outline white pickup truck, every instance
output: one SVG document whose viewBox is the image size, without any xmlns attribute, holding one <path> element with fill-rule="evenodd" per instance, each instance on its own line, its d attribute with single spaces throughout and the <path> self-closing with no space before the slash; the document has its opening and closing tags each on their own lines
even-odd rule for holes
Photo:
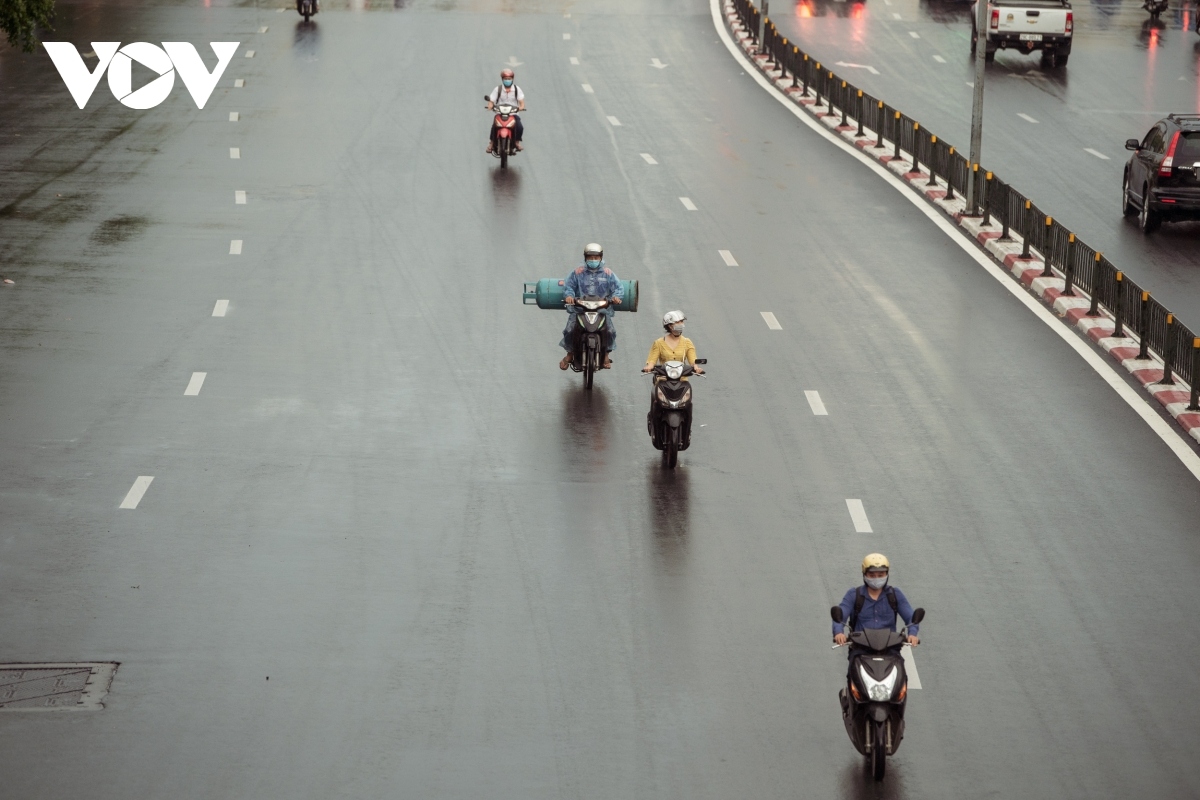
<svg viewBox="0 0 1200 800">
<path fill-rule="evenodd" d="M 997 49 L 1014 49 L 1025 54 L 1041 49 L 1043 63 L 1048 67 L 1065 66 L 1071 51 L 1073 30 L 1073 13 L 1069 0 L 989 0 L 987 8 L 988 25 L 985 56 L 988 62 L 993 62 Z M 976 53 L 979 36 L 973 22 L 971 55 Z"/>
</svg>

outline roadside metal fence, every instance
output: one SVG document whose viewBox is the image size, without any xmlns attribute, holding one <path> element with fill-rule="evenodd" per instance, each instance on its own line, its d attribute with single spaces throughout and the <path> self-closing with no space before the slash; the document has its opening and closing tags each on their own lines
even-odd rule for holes
<svg viewBox="0 0 1200 800">
<path fill-rule="evenodd" d="M 1000 226 L 1000 241 L 1012 241 L 1014 232 L 1023 238 L 1022 257 L 1028 258 L 1032 249 L 1043 257 L 1047 278 L 1055 267 L 1065 275 L 1064 296 L 1074 296 L 1076 288 L 1091 295 L 1089 316 L 1099 316 L 1101 307 L 1115 318 L 1114 336 L 1136 335 L 1140 340 L 1139 358 L 1147 359 L 1151 349 L 1165 361 L 1163 384 L 1172 385 L 1176 374 L 1187 378 L 1191 389 L 1188 411 L 1200 411 L 1200 337 L 1126 274 L 1005 181 L 976 164 L 912 118 L 843 79 L 781 35 L 767 16 L 768 0 L 763 0 L 761 12 L 751 0 L 731 0 L 739 19 L 749 33 L 757 53 L 805 94 L 816 94 L 816 105 L 828 105 L 828 115 L 839 116 L 842 129 L 854 128 L 859 136 L 874 136 L 874 147 L 892 146 L 897 160 L 903 152 L 912 157 L 914 173 L 923 165 L 930 173 L 928 186 L 936 186 L 938 177 L 945 183 L 947 200 L 961 195 L 966 205 L 965 216 L 982 217 L 985 227 Z M 970 172 L 976 173 L 973 196 L 967 197 Z"/>
</svg>

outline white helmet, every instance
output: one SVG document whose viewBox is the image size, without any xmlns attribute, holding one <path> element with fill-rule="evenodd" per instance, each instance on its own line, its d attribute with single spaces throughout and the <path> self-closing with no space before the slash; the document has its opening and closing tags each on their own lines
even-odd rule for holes
<svg viewBox="0 0 1200 800">
<path fill-rule="evenodd" d="M 584 256 L 586 261 L 588 256 L 595 256 L 602 259 L 603 257 L 603 249 L 601 245 L 593 242 L 586 245 L 584 249 Z"/>
<path fill-rule="evenodd" d="M 663 318 L 663 326 L 665 329 L 669 329 L 676 323 L 685 321 L 686 317 L 681 310 L 674 310 L 666 313 Z"/>
</svg>

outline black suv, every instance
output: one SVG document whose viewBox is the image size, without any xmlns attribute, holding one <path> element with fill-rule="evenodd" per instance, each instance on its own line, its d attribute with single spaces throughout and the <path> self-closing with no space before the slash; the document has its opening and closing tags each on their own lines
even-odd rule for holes
<svg viewBox="0 0 1200 800">
<path fill-rule="evenodd" d="M 1126 149 L 1135 151 L 1125 168 L 1123 190 L 1123 212 L 1128 218 L 1137 215 L 1140 229 L 1149 234 L 1164 221 L 1200 220 L 1200 114 L 1171 114 L 1152 128 L 1140 143 L 1135 139 L 1126 140 Z"/>
</svg>

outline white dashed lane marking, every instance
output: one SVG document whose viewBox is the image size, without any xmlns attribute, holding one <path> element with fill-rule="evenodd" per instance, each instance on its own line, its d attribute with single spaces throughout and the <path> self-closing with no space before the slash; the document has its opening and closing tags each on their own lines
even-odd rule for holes
<svg viewBox="0 0 1200 800">
<path fill-rule="evenodd" d="M 690 198 L 686 197 L 679 197 L 679 199 L 685 208 L 689 211 L 696 211 L 697 208 Z"/>
<path fill-rule="evenodd" d="M 246 204 L 246 194 L 245 190 L 235 190 L 235 204 Z"/>
<path fill-rule="evenodd" d="M 235 79 L 234 84 L 234 88 L 243 88 L 245 84 L 244 83 L 244 79 Z"/>
<path fill-rule="evenodd" d="M 613 127 L 621 126 L 619 119 L 614 116 L 607 116 L 608 121 Z"/>
<path fill-rule="evenodd" d="M 563 33 L 562 36 L 563 40 L 570 40 L 571 38 L 571 34 L 569 33 Z"/>
<path fill-rule="evenodd" d="M 594 93 L 593 87 L 589 84 L 585 84 L 587 83 L 581 85 L 584 92 L 587 93 Z"/>
<path fill-rule="evenodd" d="M 1090 148 L 1085 148 L 1085 152 L 1086 152 L 1102 160 L 1110 160 L 1110 157 L 1094 149 Z"/>
<path fill-rule="evenodd" d="M 804 393 L 812 411 L 813 415 L 823 416 L 828 414 L 825 406 L 820 396 L 818 391 L 812 390 L 806 390 Z"/>
<path fill-rule="evenodd" d="M 902 655 L 905 665 L 905 669 L 908 679 L 908 684 L 910 689 L 922 689 L 921 683 L 913 655 L 911 646 L 906 645 L 902 647 Z"/>
<path fill-rule="evenodd" d="M 206 372 L 193 372 L 184 393 L 185 396 L 198 396 L 207 374 Z"/>
<path fill-rule="evenodd" d="M 892 17 L 896 20 L 900 20 L 902 16 L 898 13 L 893 12 Z"/>
<path fill-rule="evenodd" d="M 918 32 L 914 31 L 910 31 L 908 32 L 911 38 L 917 39 L 921 38 Z"/>
<path fill-rule="evenodd" d="M 865 511 L 863 503 L 861 499 L 846 499 L 846 505 L 857 533 L 872 533 L 873 531 Z"/>
<path fill-rule="evenodd" d="M 934 54 L 933 58 L 936 62 L 944 64 L 947 63 L 945 58 L 939 55 Z"/>
<path fill-rule="evenodd" d="M 154 478 L 153 476 L 139 476 L 135 481 L 119 507 L 122 509 L 136 509 Z"/>
<path fill-rule="evenodd" d="M 726 266 L 734 267 L 739 266 L 737 262 L 729 250 L 718 250 L 719 255 L 722 257 Z"/>
<path fill-rule="evenodd" d="M 1017 115 L 1026 121 L 1033 124 L 1038 124 L 1038 120 L 1024 113 L 1018 113 Z"/>
<path fill-rule="evenodd" d="M 782 330 L 782 327 L 773 312 L 768 311 L 759 312 L 770 330 Z"/>
<path fill-rule="evenodd" d="M 255 50 L 248 50 L 245 54 L 245 58 L 253 58 L 255 54 Z"/>
<path fill-rule="evenodd" d="M 229 299 L 220 299 L 217 300 L 212 313 L 212 317 L 225 317 L 229 304 Z"/>
<path fill-rule="evenodd" d="M 264 27 L 260 27 L 259 32 L 260 34 L 264 34 L 268 31 L 268 27 L 266 26 L 262 26 Z"/>
<path fill-rule="evenodd" d="M 237 122 L 239 119 L 239 112 L 231 111 L 229 114 L 229 122 Z"/>
<path fill-rule="evenodd" d="M 230 159 L 240 160 L 240 148 L 235 147 L 231 147 L 229 150 L 229 155 Z"/>
<path fill-rule="evenodd" d="M 570 57 L 570 63 L 573 65 L 579 65 L 580 63 L 579 59 L 576 57 Z"/>
<path fill-rule="evenodd" d="M 229 255 L 242 255 L 242 248 L 243 240 L 233 239 L 230 243 Z"/>
<path fill-rule="evenodd" d="M 658 163 L 654 158 L 654 157 L 647 153 L 640 153 L 641 157 L 645 160 L 647 164 L 652 165 L 657 165 Z"/>
</svg>

